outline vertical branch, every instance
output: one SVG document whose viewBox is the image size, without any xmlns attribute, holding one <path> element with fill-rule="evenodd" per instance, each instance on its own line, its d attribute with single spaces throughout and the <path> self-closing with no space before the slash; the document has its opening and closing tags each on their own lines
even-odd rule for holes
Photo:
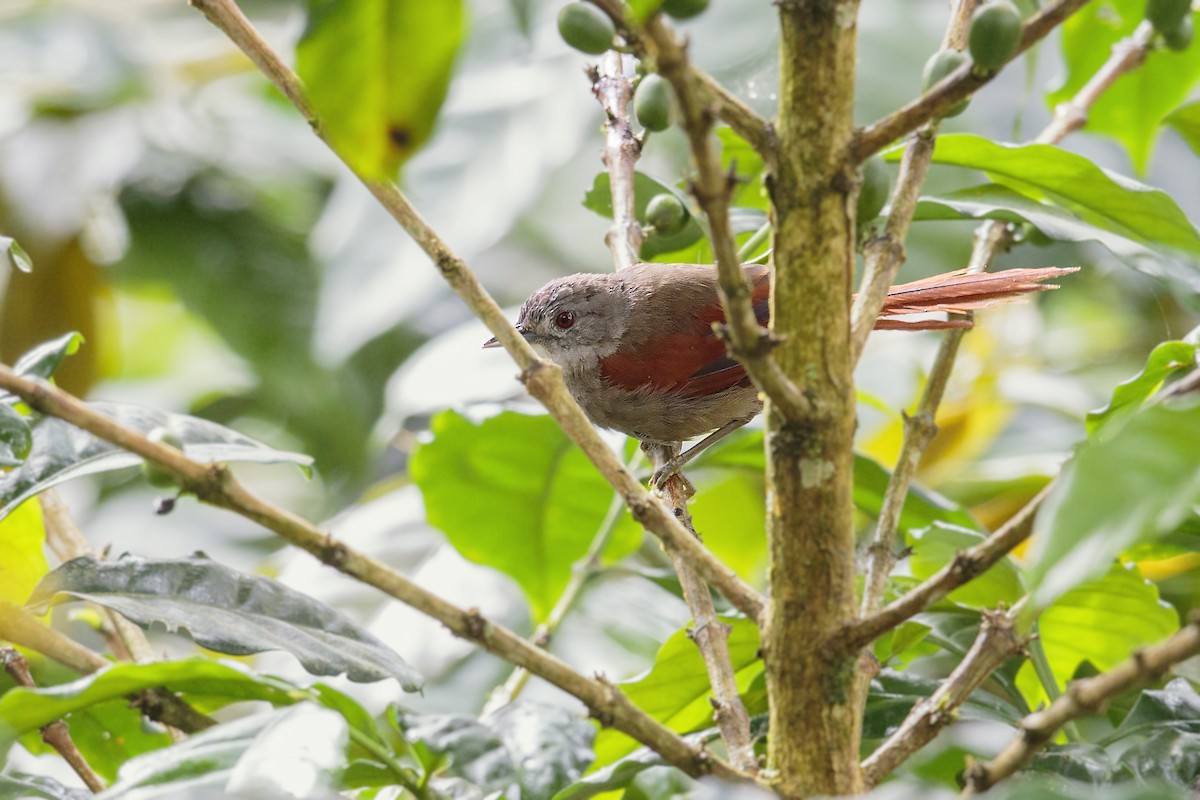
<svg viewBox="0 0 1200 800">
<path fill-rule="evenodd" d="M 636 218 L 635 187 L 635 166 L 641 152 L 642 144 L 632 131 L 628 110 L 633 93 L 633 85 L 625 73 L 623 56 L 615 50 L 608 50 L 602 56 L 598 70 L 593 75 L 593 92 L 605 110 L 605 145 L 602 158 L 609 172 L 613 212 L 613 222 L 605 238 L 606 243 L 612 252 L 618 271 L 638 263 L 643 234 Z"/>
<path fill-rule="evenodd" d="M 775 223 L 773 283 L 771 297 L 772 333 L 783 342 L 774 353 L 786 376 L 803 382 L 812 407 L 789 419 L 769 397 L 766 404 L 770 607 L 764 641 L 767 687 L 771 697 L 769 765 L 777 774 L 775 788 L 786 798 L 862 792 L 863 782 L 857 759 L 862 722 L 854 696 L 857 655 L 814 646 L 855 617 L 852 443 L 855 419 L 849 304 L 854 263 L 854 165 L 846 157 L 852 137 L 858 3 L 853 0 L 781 0 L 780 102 L 778 120 L 778 164 L 768 183 Z"/>
</svg>

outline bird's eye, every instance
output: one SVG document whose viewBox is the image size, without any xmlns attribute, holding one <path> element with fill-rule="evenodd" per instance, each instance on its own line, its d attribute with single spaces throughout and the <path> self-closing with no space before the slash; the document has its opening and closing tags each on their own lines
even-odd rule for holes
<svg viewBox="0 0 1200 800">
<path fill-rule="evenodd" d="M 557 327 L 564 330 L 568 329 L 573 326 L 575 319 L 575 315 L 573 311 L 561 311 L 555 318 L 554 322 Z"/>
</svg>

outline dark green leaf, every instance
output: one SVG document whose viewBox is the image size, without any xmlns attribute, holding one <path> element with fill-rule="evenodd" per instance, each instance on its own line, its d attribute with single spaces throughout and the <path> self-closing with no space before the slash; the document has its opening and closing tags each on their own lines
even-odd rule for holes
<svg viewBox="0 0 1200 800">
<path fill-rule="evenodd" d="M 694 217 L 690 217 L 681 230 L 668 236 L 655 233 L 647 237 L 641 248 L 640 255 L 643 259 L 649 260 L 662 253 L 670 253 L 688 247 L 703 238 L 704 233 Z M 636 215 L 641 224 L 645 224 L 647 206 L 655 196 L 666 193 L 675 195 L 684 206 L 688 206 L 687 199 L 681 192 L 637 171 L 634 184 Z M 611 220 L 613 212 L 610 180 L 607 171 L 597 174 L 592 187 L 585 195 L 583 202 L 584 207 Z"/>
<path fill-rule="evenodd" d="M 612 501 L 612 490 L 550 417 L 504 412 L 477 425 L 455 412 L 446 412 L 433 419 L 433 441 L 418 448 L 410 464 L 411 475 L 422 491 L 429 521 L 443 531 L 457 551 L 470 560 L 499 570 L 515 579 L 528 597 L 536 620 L 544 620 L 570 578 L 573 564 L 585 554 Z M 606 554 L 617 559 L 633 551 L 641 542 L 641 530 L 624 514 Z"/>
<path fill-rule="evenodd" d="M 654 767 L 662 766 L 668 763 L 660 754 L 647 748 L 642 748 L 608 766 L 590 774 L 555 794 L 552 800 L 586 800 L 600 794 L 626 788 L 641 772 Z M 699 733 L 684 738 L 697 745 L 703 740 Z"/>
<path fill-rule="evenodd" d="M 1071 588 L 1106 571 L 1117 554 L 1137 544 L 1152 541 L 1174 530 L 1194 513 L 1194 506 L 1200 502 L 1200 453 L 1195 444 L 1200 441 L 1200 402 L 1186 404 L 1153 406 L 1138 413 L 1108 439 L 1086 442 L 1065 469 L 1036 519 L 1028 557 L 1027 582 L 1038 605 L 1043 606 Z"/>
<path fill-rule="evenodd" d="M 1165 118 L 1164 122 L 1172 127 L 1196 153 L 1200 156 L 1200 101 L 1196 101 L 1180 107 L 1175 110 Z"/>
<path fill-rule="evenodd" d="M 32 261 L 26 252 L 16 240 L 10 237 L 0 235 L 0 251 L 5 254 L 9 263 L 12 267 L 24 272 L 28 273 L 32 271 Z"/>
<path fill-rule="evenodd" d="M 60 593 L 109 607 L 146 628 L 158 622 L 172 632 L 186 630 L 199 645 L 231 655 L 246 655 L 275 649 L 290 652 L 312 675 L 346 674 L 350 680 L 363 682 L 395 677 L 406 691 L 417 691 L 423 685 L 420 675 L 378 639 L 336 610 L 269 578 L 247 575 L 200 556 L 173 560 L 143 559 L 127 555 L 115 561 L 101 561 L 89 556 L 72 559 L 44 577 L 28 601 L 34 606 L 52 601 Z"/>
<path fill-rule="evenodd" d="M 25 500 L 47 489 L 72 478 L 136 466 L 143 462 L 140 457 L 84 432 L 56 418 L 40 417 L 31 423 L 33 438 L 31 452 L 35 457 L 29 459 L 19 468 L 0 476 L 0 520 Z M 313 461 L 309 456 L 277 450 L 228 428 L 206 420 L 133 405 L 97 402 L 89 404 L 92 409 L 142 433 L 148 433 L 156 428 L 168 428 L 185 442 L 184 451 L 189 458 L 201 461 L 241 461 L 262 463 L 291 462 L 307 467 Z"/>
<path fill-rule="evenodd" d="M 0 468 L 10 468 L 19 466 L 28 455 L 32 446 L 32 434 L 29 424 L 29 419 L 21 414 L 9 403 L 0 402 Z"/>
<path fill-rule="evenodd" d="M 864 718 L 863 739 L 882 739 L 893 733 L 917 702 L 931 696 L 940 685 L 940 681 L 884 668 L 872 681 Z M 960 708 L 959 715 L 961 719 L 995 722 L 1016 726 L 1022 718 L 1021 711 L 1011 704 L 984 691 L 978 689 Z"/>
<path fill-rule="evenodd" d="M 995 182 L 1009 186 L 1032 198 L 1049 200 L 1073 212 L 1090 224 L 1145 243 L 1156 243 L 1159 247 L 1193 257 L 1200 254 L 1200 234 L 1176 203 L 1164 192 L 1104 170 L 1085 157 L 1046 144 L 1013 145 L 997 143 L 971 134 L 947 134 L 938 137 L 933 158 L 936 163 L 985 171 Z M 887 154 L 888 159 L 897 160 L 901 152 L 894 150 Z"/>
<path fill-rule="evenodd" d="M 1092 783 L 1067 780 L 1056 774 L 1044 772 L 1030 772 L 1002 782 L 988 791 L 988 800 L 1194 800 L 1194 793 L 1160 781 L 1145 783 L 1130 781 L 1114 785 L 1098 786 Z M 928 795 L 914 795 L 913 799 L 918 800 Z"/>
<path fill-rule="evenodd" d="M 51 777 L 25 774 L 17 772 L 6 772 L 0 775 L 0 800 L 31 800 L 35 798 L 39 800 L 90 800 L 94 795 L 89 790 L 68 788 Z"/>
<path fill-rule="evenodd" d="M 982 542 L 987 537 L 978 531 L 953 526 L 939 521 L 926 528 L 913 530 L 908 533 L 913 551 L 909 559 L 912 576 L 920 580 L 927 579 L 953 560 L 957 553 Z M 948 595 L 950 601 L 971 608 L 994 608 L 1001 604 L 1012 605 L 1024 594 L 1016 567 L 1010 559 L 1004 557 L 983 574 Z"/>
<path fill-rule="evenodd" d="M 1088 413 L 1086 423 L 1089 437 L 1108 438 L 1118 430 L 1121 423 L 1137 412 L 1148 398 L 1157 391 L 1167 377 L 1176 371 L 1196 365 L 1197 345 L 1184 341 L 1167 341 L 1156 346 L 1147 359 L 1145 367 L 1136 375 L 1118 385 L 1114 390 L 1110 402 L 1102 408 Z"/>
<path fill-rule="evenodd" d="M 1139 174 L 1144 172 L 1156 137 L 1164 117 L 1186 98 L 1200 76 L 1200 48 L 1192 47 L 1183 52 L 1175 52 L 1162 48 L 1152 49 L 1138 68 L 1124 71 L 1098 98 L 1088 110 L 1086 131 L 1114 138 L 1125 146 Z M 1146 0 L 1106 0 L 1099 3 L 1090 3 L 1068 18 L 1062 27 L 1062 51 L 1067 73 L 1066 78 L 1046 99 L 1051 110 L 1071 99 L 1096 73 L 1122 39 L 1130 36 L 1144 17 Z"/>
<path fill-rule="evenodd" d="M 351 3 L 334 0 L 308 0 L 309 22 L 296 50 L 297 69 L 320 122 L 320 128 L 336 152 L 361 173 L 374 178 L 392 178 L 399 166 L 430 137 L 450 82 L 455 59 L 465 34 L 465 9 L 461 0 L 442 0 L 432 3 L 419 0 L 360 0 Z"/>
<path fill-rule="evenodd" d="M 81 333 L 72 332 L 38 345 L 21 356 L 12 369 L 19 375 L 47 379 L 53 375 L 66 357 L 77 352 L 84 339 Z"/>
<path fill-rule="evenodd" d="M 308 703 L 245 716 L 196 734 L 171 747 L 132 759 L 121 768 L 119 780 L 104 793 L 105 800 L 182 796 L 195 797 L 329 797 L 343 763 L 348 731 L 344 720 L 335 712 Z"/>
<path fill-rule="evenodd" d="M 687 733 L 711 726 L 713 710 L 710 701 L 711 690 L 700 652 L 688 635 L 687 629 L 682 629 L 671 636 L 661 647 L 649 672 L 638 679 L 620 684 L 629 699 L 657 720 L 679 733 Z M 742 617 L 723 620 L 732 627 L 729 643 L 731 659 L 740 692 L 744 693 L 763 669 L 759 656 L 759 633 L 756 625 Z M 613 729 L 604 729 L 597 734 L 595 745 L 595 767 L 606 766 L 638 749 L 638 743 L 626 735 Z"/>
<path fill-rule="evenodd" d="M 1179 629 L 1179 617 L 1175 609 L 1161 602 L 1157 588 L 1142 578 L 1136 568 L 1114 565 L 1105 576 L 1068 591 L 1042 612 L 1037 622 L 1037 634 L 1057 684 L 1062 688 L 1074 677 L 1081 664 L 1088 662 L 1101 671 L 1110 669 L 1131 656 L 1136 649 L 1163 639 Z M 1048 701 L 1044 688 L 1037 679 L 1031 663 L 1025 663 L 1016 679 L 1031 708 Z M 1082 547 L 1074 557 L 1081 557 L 1085 551 Z"/>
<path fill-rule="evenodd" d="M 1113 760 L 1103 748 L 1089 743 L 1073 743 L 1062 745 L 1051 745 L 1037 755 L 1030 767 L 1034 771 L 1051 773 L 1071 780 L 1096 786 L 1113 783 L 1116 771 Z"/>
</svg>

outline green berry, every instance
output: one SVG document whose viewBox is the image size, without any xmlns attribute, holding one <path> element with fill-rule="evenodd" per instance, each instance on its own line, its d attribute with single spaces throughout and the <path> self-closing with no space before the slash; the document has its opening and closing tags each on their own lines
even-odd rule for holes
<svg viewBox="0 0 1200 800">
<path fill-rule="evenodd" d="M 967 56 L 960 51 L 950 49 L 937 52 L 927 61 L 924 69 L 922 81 L 922 91 L 927 92 L 946 77 L 969 62 Z M 953 117 L 962 113 L 970 101 L 964 100 L 943 114 L 944 117 Z"/>
<path fill-rule="evenodd" d="M 1145 17 L 1153 26 L 1158 31 L 1164 34 L 1179 28 L 1184 19 L 1188 17 L 1191 4 L 1190 0 L 1147 0 L 1145 11 Z"/>
<path fill-rule="evenodd" d="M 174 472 L 169 471 L 150 461 L 143 461 L 141 469 L 144 478 L 152 486 L 159 488 L 172 488 L 178 485 L 177 477 Z M 178 436 L 165 427 L 159 427 L 152 430 L 147 436 L 150 441 L 166 445 L 179 450 L 183 449 L 184 443 Z"/>
<path fill-rule="evenodd" d="M 671 89 L 667 81 L 657 74 L 651 74 L 641 79 L 634 93 L 634 112 L 639 124 L 647 130 L 655 132 L 664 130 L 670 125 L 671 111 Z"/>
<path fill-rule="evenodd" d="M 877 217 L 887 203 L 890 187 L 890 176 L 882 158 L 876 156 L 867 160 L 862 167 L 862 184 L 857 202 L 857 219 L 860 224 L 871 221 Z"/>
<path fill-rule="evenodd" d="M 616 31 L 611 19 L 593 4 L 581 2 L 570 2 L 560 10 L 557 19 L 558 30 L 565 42 L 572 47 L 587 54 L 598 55 L 611 48 Z"/>
<path fill-rule="evenodd" d="M 1193 39 L 1194 31 L 1193 21 L 1190 17 L 1186 17 L 1175 27 L 1162 32 L 1164 43 L 1168 48 L 1174 51 L 1184 51 L 1189 47 Z"/>
<path fill-rule="evenodd" d="M 972 16 L 968 36 L 968 45 L 971 56 L 976 65 L 985 70 L 994 70 L 1002 66 L 1015 55 L 1021 39 L 1022 17 L 1017 8 L 1006 0 L 982 5 Z"/>
<path fill-rule="evenodd" d="M 663 12 L 676 19 L 688 19 L 696 16 L 703 12 L 708 8 L 709 0 L 664 0 L 660 7 Z"/>
<path fill-rule="evenodd" d="M 646 213 L 647 222 L 652 225 L 657 233 L 668 236 L 677 233 L 682 230 L 689 217 L 688 211 L 674 194 L 664 193 L 653 197 L 647 206 Z"/>
</svg>

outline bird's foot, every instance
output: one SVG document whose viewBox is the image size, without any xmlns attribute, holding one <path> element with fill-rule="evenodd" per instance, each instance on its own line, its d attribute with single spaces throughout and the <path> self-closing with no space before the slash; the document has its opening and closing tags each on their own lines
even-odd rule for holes
<svg viewBox="0 0 1200 800">
<path fill-rule="evenodd" d="M 674 480 L 680 482 L 684 499 L 693 497 L 696 491 L 693 485 L 680 470 L 688 460 L 680 460 L 678 456 L 667 461 L 654 471 L 648 484 L 652 490 L 662 492 L 670 481 Z"/>
</svg>

